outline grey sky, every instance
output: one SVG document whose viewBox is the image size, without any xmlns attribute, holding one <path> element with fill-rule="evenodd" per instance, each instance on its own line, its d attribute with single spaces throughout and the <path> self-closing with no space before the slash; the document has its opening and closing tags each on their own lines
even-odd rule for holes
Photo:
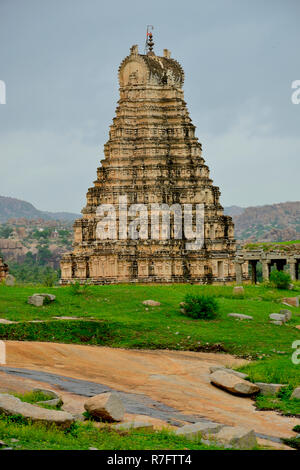
<svg viewBox="0 0 300 470">
<path fill-rule="evenodd" d="M 185 96 L 193 123 L 197 126 L 197 136 L 203 146 L 203 155 L 211 170 L 211 176 L 222 192 L 221 203 L 226 206 L 234 204 L 245 206 L 299 200 L 300 106 L 291 103 L 291 82 L 300 78 L 299 56 L 300 30 L 299 26 L 300 0 L 181 0 L 121 1 L 107 2 L 96 0 L 0 0 L 0 79 L 7 83 L 7 105 L 0 105 L 0 194 L 25 199 L 43 210 L 79 212 L 85 203 L 85 195 L 95 178 L 118 98 L 117 72 L 120 62 L 129 52 L 130 45 L 137 44 L 143 50 L 146 24 L 154 24 L 155 53 L 161 54 L 163 48 L 168 48 L 185 69 Z"/>
</svg>

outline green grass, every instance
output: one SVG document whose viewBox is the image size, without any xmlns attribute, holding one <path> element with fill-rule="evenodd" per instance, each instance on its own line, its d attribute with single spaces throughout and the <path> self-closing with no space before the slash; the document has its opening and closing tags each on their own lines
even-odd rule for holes
<svg viewBox="0 0 300 470">
<path fill-rule="evenodd" d="M 181 437 L 177 436 L 172 432 L 166 430 L 158 431 L 145 431 L 132 430 L 128 432 L 122 432 L 112 429 L 108 426 L 99 429 L 93 426 L 91 422 L 81 423 L 76 423 L 69 432 L 60 430 L 54 426 L 50 428 L 40 424 L 27 424 L 20 422 L 16 422 L 6 417 L 0 416 L 0 439 L 4 441 L 10 447 L 21 450 L 87 450 L 92 447 L 102 450 L 179 450 L 187 449 L 190 450 L 216 450 L 221 448 L 216 446 L 208 446 L 200 443 L 189 441 Z M 11 443 L 10 439 L 18 439 L 17 443 Z"/>
<path fill-rule="evenodd" d="M 300 294 L 298 283 L 294 291 L 277 290 L 264 286 L 245 286 L 245 295 L 236 297 L 231 286 L 204 286 L 188 285 L 122 285 L 90 286 L 74 294 L 74 289 L 67 287 L 54 288 L 17 286 L 12 288 L 0 285 L 0 317 L 24 323 L 5 325 L 0 325 L 0 339 L 12 340 L 43 341 L 99 345 L 127 348 L 162 349 L 226 352 L 255 361 L 243 368 L 249 375 L 251 380 L 278 383 L 288 383 L 294 387 L 300 385 L 300 365 L 294 365 L 291 360 L 293 342 L 300 338 L 300 331 L 294 327 L 300 324 L 300 308 L 289 307 L 293 315 L 289 322 L 279 327 L 269 323 L 269 314 L 279 312 L 281 308 L 287 308 L 280 303 L 281 298 Z M 215 320 L 197 320 L 184 316 L 180 311 L 180 304 L 187 294 L 196 295 L 212 295 L 216 297 L 220 308 L 218 316 Z M 27 303 L 27 297 L 37 292 L 48 292 L 56 295 L 57 301 L 42 307 L 35 307 Z M 226 315 L 231 312 L 253 315 L 253 320 L 237 320 Z M 145 307 L 141 302 L 147 298 L 162 302 L 160 307 Z M 64 321 L 54 320 L 53 316 L 70 316 L 82 319 Z M 30 320 L 43 320 L 43 323 L 25 323 Z"/>
<path fill-rule="evenodd" d="M 36 404 L 41 407 L 43 408 L 55 410 L 60 410 L 63 403 L 61 401 L 56 405 L 51 405 L 43 403 L 38 403 L 42 401 L 47 401 L 51 400 L 48 395 L 42 392 L 38 391 L 29 391 L 31 392 L 23 393 L 24 394 L 17 393 L 13 393 L 14 396 L 18 398 L 22 401 L 27 403 Z"/>
</svg>

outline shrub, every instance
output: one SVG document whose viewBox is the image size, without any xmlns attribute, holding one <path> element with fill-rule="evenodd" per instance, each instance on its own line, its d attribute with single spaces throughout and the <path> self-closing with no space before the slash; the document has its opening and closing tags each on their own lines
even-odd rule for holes
<svg viewBox="0 0 300 470">
<path fill-rule="evenodd" d="M 197 319 L 207 319 L 207 320 L 216 318 L 219 309 L 219 305 L 216 299 L 212 296 L 205 295 L 201 296 L 187 294 L 184 300 L 185 305 L 184 306 L 184 313 L 188 316 Z"/>
<path fill-rule="evenodd" d="M 273 270 L 270 275 L 270 281 L 272 285 L 279 289 L 288 289 L 290 282 L 291 284 L 291 279 L 290 275 L 286 272 L 283 271 Z"/>
</svg>

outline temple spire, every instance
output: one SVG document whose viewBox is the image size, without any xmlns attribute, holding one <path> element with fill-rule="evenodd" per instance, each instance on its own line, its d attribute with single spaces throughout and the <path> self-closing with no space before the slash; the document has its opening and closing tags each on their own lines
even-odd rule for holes
<svg viewBox="0 0 300 470">
<path fill-rule="evenodd" d="M 152 25 L 148 25 L 147 27 L 146 42 L 146 50 L 147 54 L 152 55 L 154 55 L 153 48 L 154 47 L 153 34 L 152 32 L 154 28 Z"/>
</svg>

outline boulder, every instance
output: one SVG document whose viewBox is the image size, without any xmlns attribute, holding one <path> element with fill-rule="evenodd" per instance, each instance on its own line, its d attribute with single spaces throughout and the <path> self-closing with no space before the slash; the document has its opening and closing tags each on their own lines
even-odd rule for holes
<svg viewBox="0 0 300 470">
<path fill-rule="evenodd" d="M 292 306 L 297 307 L 299 307 L 299 297 L 291 297 L 287 298 L 283 298 L 282 301 L 283 304 Z"/>
<path fill-rule="evenodd" d="M 112 392 L 106 392 L 101 394 L 94 396 L 90 398 L 85 402 L 84 407 L 93 417 L 109 422 L 122 421 L 124 415 L 125 409 L 122 401 L 116 393 Z"/>
<path fill-rule="evenodd" d="M 286 316 L 286 319 L 287 321 L 291 319 L 292 317 L 292 312 L 290 310 L 286 309 L 281 309 L 279 313 L 280 314 L 282 314 Z"/>
<path fill-rule="evenodd" d="M 28 298 L 28 303 L 38 307 L 43 305 L 45 300 L 46 298 L 48 302 L 51 302 L 55 300 L 56 298 L 56 296 L 51 294 L 41 293 L 42 294 L 38 293 L 39 294 L 34 294 Z"/>
<path fill-rule="evenodd" d="M 50 398 L 48 399 L 59 399 L 60 397 L 57 393 L 53 391 L 48 389 L 38 388 L 33 388 L 33 390 L 31 391 L 41 393 L 48 397 Z"/>
<path fill-rule="evenodd" d="M 228 317 L 232 317 L 242 320 L 246 319 L 247 320 L 252 320 L 253 318 L 253 317 L 248 315 L 237 313 L 230 313 L 229 312 Z"/>
<path fill-rule="evenodd" d="M 63 411 L 53 410 L 46 409 L 29 403 L 23 402 L 20 399 L 8 394 L 0 394 L 0 413 L 8 416 L 15 415 L 19 414 L 30 421 L 34 422 L 38 422 L 51 425 L 54 424 L 64 429 L 69 427 L 75 420 L 73 416 L 69 413 Z"/>
<path fill-rule="evenodd" d="M 213 373 L 217 371 L 217 370 L 221 370 L 228 373 L 235 375 L 240 378 L 245 379 L 249 376 L 248 375 L 244 373 L 230 369 L 223 366 L 211 366 L 210 369 L 210 373 Z"/>
<path fill-rule="evenodd" d="M 210 423 L 198 422 L 200 423 L 189 424 L 179 428 L 175 432 L 176 435 L 184 437 L 189 440 L 194 440 L 196 441 L 216 433 L 221 430 L 224 425 L 216 423 Z"/>
<path fill-rule="evenodd" d="M 112 427 L 115 429 L 123 431 L 127 431 L 132 429 L 139 430 L 153 430 L 153 424 L 147 422 L 133 421 L 131 422 L 126 422 L 115 425 Z"/>
<path fill-rule="evenodd" d="M 260 394 L 265 395 L 272 396 L 276 396 L 281 389 L 287 386 L 287 385 L 282 384 L 278 384 L 266 383 L 257 382 L 254 384 L 258 386 L 260 390 Z"/>
<path fill-rule="evenodd" d="M 242 286 L 237 286 L 233 287 L 233 294 L 238 295 L 243 295 L 244 293 L 244 287 Z"/>
<path fill-rule="evenodd" d="M 300 387 L 296 387 L 298 388 L 295 388 L 291 396 L 292 399 L 300 399 Z"/>
<path fill-rule="evenodd" d="M 275 313 L 271 313 L 269 316 L 270 320 L 278 321 L 282 322 L 286 322 L 287 320 L 287 318 L 285 314 Z"/>
<path fill-rule="evenodd" d="M 257 446 L 257 442 L 255 434 L 253 430 L 241 427 L 224 426 L 214 437 L 217 443 L 230 448 L 245 450 L 246 449 L 251 449 L 256 446 Z"/>
<path fill-rule="evenodd" d="M 9 274 L 5 277 L 5 285 L 8 286 L 13 287 L 15 284 L 15 277 L 13 275 Z"/>
<path fill-rule="evenodd" d="M 258 386 L 239 377 L 233 374 L 226 372 L 222 370 L 218 370 L 210 375 L 210 379 L 211 383 L 218 387 L 223 389 L 233 394 L 244 396 L 250 396 L 255 394 L 259 392 L 259 388 Z"/>
<path fill-rule="evenodd" d="M 147 300 L 143 301 L 143 304 L 147 306 L 160 306 L 161 304 L 160 302 L 152 300 Z"/>
</svg>

